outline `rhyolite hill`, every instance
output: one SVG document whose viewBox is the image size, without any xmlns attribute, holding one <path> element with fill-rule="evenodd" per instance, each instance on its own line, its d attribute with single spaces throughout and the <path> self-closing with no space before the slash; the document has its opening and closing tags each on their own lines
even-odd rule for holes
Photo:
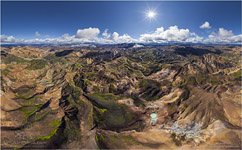
<svg viewBox="0 0 242 150">
<path fill-rule="evenodd" d="M 241 148 L 241 121 L 242 117 L 241 110 L 241 64 L 240 60 L 241 46 L 210 46 L 202 45 L 180 46 L 176 45 L 158 46 L 146 46 L 138 48 L 111 45 L 109 46 L 85 47 L 53 46 L 42 46 L 38 47 L 22 46 L 1 47 L 1 148 L 61 148 L 66 149 L 70 148 L 81 149 L 158 149 L 195 148 L 206 149 L 210 148 L 222 149 Z M 150 115 L 153 111 L 158 114 L 158 121 L 156 126 L 150 126 Z"/>
</svg>

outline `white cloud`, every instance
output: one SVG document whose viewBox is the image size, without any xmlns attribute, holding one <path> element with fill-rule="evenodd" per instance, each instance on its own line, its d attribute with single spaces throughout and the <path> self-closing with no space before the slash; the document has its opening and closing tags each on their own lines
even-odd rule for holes
<svg viewBox="0 0 242 150">
<path fill-rule="evenodd" d="M 132 37 L 127 34 L 124 34 L 120 36 L 117 32 L 114 32 L 112 35 L 112 40 L 116 43 L 131 43 L 136 41 L 138 41 L 132 38 Z"/>
<path fill-rule="evenodd" d="M 89 27 L 91 28 L 82 29 L 78 29 L 75 37 L 79 39 L 82 39 L 82 41 L 88 41 L 86 42 L 91 41 L 95 41 L 97 39 L 100 32 L 101 31 L 97 28 L 93 28 Z"/>
<path fill-rule="evenodd" d="M 202 29 L 210 29 L 211 28 L 210 23 L 206 21 L 207 22 L 205 22 L 199 27 Z"/>
<path fill-rule="evenodd" d="M 162 27 L 156 29 L 155 32 L 154 32 L 150 34 L 142 34 L 140 37 L 140 42 L 153 42 L 157 43 L 174 42 L 200 42 L 204 38 L 200 37 L 194 33 L 190 32 L 189 29 L 180 29 L 176 26 L 171 26 L 166 30 Z"/>
<path fill-rule="evenodd" d="M 144 47 L 144 45 L 138 44 L 137 43 L 132 47 L 135 48 L 139 48 Z"/>
<path fill-rule="evenodd" d="M 8 43 L 16 43 L 25 42 L 21 39 L 18 39 L 13 36 L 4 35 L 0 35 L 1 43 L 5 43 L 3 44 Z"/>
<path fill-rule="evenodd" d="M 108 31 L 108 29 L 105 29 L 103 33 L 102 32 L 102 36 L 106 39 L 108 39 L 112 36 L 111 35 Z"/>
<path fill-rule="evenodd" d="M 227 30 L 223 28 L 219 28 L 218 35 L 221 37 L 230 37 L 234 35 L 232 31 L 233 30 Z"/>
<path fill-rule="evenodd" d="M 219 28 L 218 32 L 213 32 L 207 37 L 209 38 L 205 40 L 205 42 L 216 43 L 241 43 L 242 41 L 242 34 L 237 35 L 233 35 L 235 34 L 231 31 L 233 30 L 227 30 L 223 28 Z"/>
<path fill-rule="evenodd" d="M 16 37 L 4 35 L 1 35 L 1 43 L 14 43 L 16 41 L 15 38 Z"/>
<path fill-rule="evenodd" d="M 40 37 L 41 36 L 39 32 L 37 30 L 35 33 L 35 37 Z"/>
</svg>

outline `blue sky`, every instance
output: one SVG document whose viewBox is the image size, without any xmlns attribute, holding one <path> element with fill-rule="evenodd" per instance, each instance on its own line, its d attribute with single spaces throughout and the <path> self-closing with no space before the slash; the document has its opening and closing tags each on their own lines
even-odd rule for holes
<svg viewBox="0 0 242 150">
<path fill-rule="evenodd" d="M 116 31 L 120 36 L 126 34 L 135 39 L 139 39 L 142 34 L 147 34 L 154 35 L 157 28 L 163 27 L 165 32 L 170 26 L 177 26 L 179 31 L 182 29 L 189 29 L 189 32 L 194 33 L 200 37 L 207 38 L 211 35 L 218 36 L 226 34 L 239 37 L 233 37 L 238 39 L 241 35 L 241 2 L 175 2 L 173 1 L 167 2 L 96 2 L 91 2 L 2 2 L 1 6 L 2 12 L 2 18 L 1 23 L 2 31 L 1 35 L 10 36 L 19 39 L 33 39 L 37 36 L 40 38 L 54 38 L 62 36 L 63 34 L 76 35 L 78 29 L 85 29 L 90 27 L 99 29 L 100 33 L 97 35 L 100 36 L 106 28 L 111 36 Z M 155 19 L 150 21 L 150 20 L 145 19 L 146 14 L 144 13 L 149 9 L 153 9 L 157 15 Z M 201 29 L 200 27 L 206 20 L 209 24 L 209 28 L 205 28 Z M 166 33 L 162 33 L 162 40 L 164 37 Z"/>
</svg>

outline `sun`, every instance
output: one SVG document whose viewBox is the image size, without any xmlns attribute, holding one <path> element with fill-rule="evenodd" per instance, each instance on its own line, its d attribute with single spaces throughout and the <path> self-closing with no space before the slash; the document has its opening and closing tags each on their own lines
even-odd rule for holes
<svg viewBox="0 0 242 150">
<path fill-rule="evenodd" d="M 145 18 L 151 21 L 151 20 L 155 20 L 157 16 L 157 12 L 154 10 L 149 9 L 149 11 L 148 9 L 145 13 Z"/>
<path fill-rule="evenodd" d="M 156 15 L 156 13 L 152 11 L 150 11 L 147 13 L 147 17 L 151 19 L 153 19 Z"/>
</svg>

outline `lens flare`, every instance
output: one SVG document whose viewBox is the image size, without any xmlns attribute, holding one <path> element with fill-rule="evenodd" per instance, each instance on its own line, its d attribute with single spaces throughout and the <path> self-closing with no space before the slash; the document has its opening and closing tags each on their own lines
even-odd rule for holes
<svg viewBox="0 0 242 150">
<path fill-rule="evenodd" d="M 154 10 L 149 9 L 149 11 L 148 9 L 145 13 L 145 17 L 146 19 L 152 21 L 150 20 L 155 20 L 157 16 L 157 12 Z"/>
</svg>

